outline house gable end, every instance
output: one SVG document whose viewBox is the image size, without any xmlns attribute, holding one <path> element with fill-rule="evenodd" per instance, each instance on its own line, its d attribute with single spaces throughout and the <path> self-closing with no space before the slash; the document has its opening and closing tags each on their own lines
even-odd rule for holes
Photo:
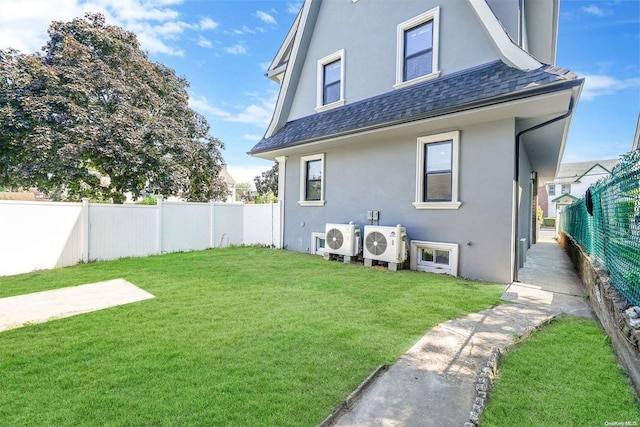
<svg viewBox="0 0 640 427">
<path fill-rule="evenodd" d="M 294 21 L 282 44 L 271 63 L 268 69 L 266 76 L 277 82 L 282 83 L 286 69 L 292 53 L 294 43 L 299 26 L 303 9 L 301 8 Z"/>
<path fill-rule="evenodd" d="M 534 70 L 543 65 L 525 51 L 513 41 L 490 7 L 485 0 L 468 0 L 487 33 L 502 57 L 503 61 L 511 66 L 524 70 Z"/>
<path fill-rule="evenodd" d="M 588 175 L 592 175 L 592 171 L 596 170 L 598 168 L 608 174 L 611 174 L 611 171 L 606 168 L 599 163 L 596 163 L 586 171 L 575 180 L 575 182 L 580 182 L 580 180 L 584 177 Z"/>
<path fill-rule="evenodd" d="M 277 55 L 274 61 L 277 59 L 283 60 L 288 49 L 288 57 L 280 91 L 276 103 L 273 116 L 264 137 L 269 137 L 286 123 L 294 96 L 297 89 L 302 68 L 314 28 L 321 2 L 320 0 L 305 0 L 297 20 L 298 24 L 294 34 L 290 32 L 291 37 L 293 41 L 290 50 L 286 47 L 282 50 L 280 59 Z"/>
</svg>

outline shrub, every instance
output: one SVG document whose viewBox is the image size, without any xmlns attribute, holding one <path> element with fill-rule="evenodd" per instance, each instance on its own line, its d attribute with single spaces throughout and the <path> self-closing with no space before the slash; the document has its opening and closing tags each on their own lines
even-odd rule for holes
<svg viewBox="0 0 640 427">
<path fill-rule="evenodd" d="M 543 225 L 547 227 L 555 227 L 556 218 L 544 218 L 543 221 Z"/>
<path fill-rule="evenodd" d="M 152 196 L 145 196 L 139 203 L 139 204 L 144 205 L 157 205 L 157 201 L 156 197 Z"/>
</svg>

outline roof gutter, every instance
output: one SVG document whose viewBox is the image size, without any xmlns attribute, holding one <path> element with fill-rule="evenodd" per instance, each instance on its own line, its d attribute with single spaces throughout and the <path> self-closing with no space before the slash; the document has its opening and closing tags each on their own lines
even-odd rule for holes
<svg viewBox="0 0 640 427">
<path fill-rule="evenodd" d="M 513 257 L 512 270 L 513 268 L 513 281 L 518 283 L 518 264 L 517 260 L 519 239 L 518 240 L 519 220 L 519 210 L 520 198 L 518 190 L 519 186 L 520 164 L 520 155 L 521 137 L 525 134 L 547 126 L 564 119 L 568 118 L 573 112 L 575 102 L 573 94 L 570 99 L 569 105 L 566 113 L 539 124 L 523 130 L 516 134 L 515 141 L 514 169 L 513 186 L 514 201 L 513 218 L 513 233 L 514 239 L 512 251 Z"/>
</svg>

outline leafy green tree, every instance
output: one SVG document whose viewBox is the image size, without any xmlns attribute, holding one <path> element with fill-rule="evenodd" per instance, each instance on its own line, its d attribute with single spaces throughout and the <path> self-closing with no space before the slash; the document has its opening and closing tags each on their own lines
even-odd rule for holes
<svg viewBox="0 0 640 427">
<path fill-rule="evenodd" d="M 278 194 L 278 185 L 279 163 L 275 162 L 271 169 L 267 170 L 269 171 L 262 172 L 260 176 L 255 176 L 254 181 L 258 194 L 264 198 L 270 193 L 277 198 Z"/>
<path fill-rule="evenodd" d="M 199 201 L 225 198 L 228 190 L 219 174 L 223 160 L 220 151 L 223 142 L 209 135 L 210 127 L 204 117 L 188 107 L 187 79 L 175 75 L 174 71 L 162 64 L 149 61 L 146 53 L 141 50 L 136 35 L 117 26 L 107 25 L 102 14 L 87 14 L 70 22 L 53 22 L 49 28 L 50 39 L 40 54 L 26 55 L 14 50 L 0 50 L 0 184 L 9 187 L 37 187 L 46 193 L 74 200 L 84 197 L 108 198 L 121 203 L 127 191 L 138 197 L 143 190 L 166 196 L 180 195 L 188 200 Z"/>
</svg>

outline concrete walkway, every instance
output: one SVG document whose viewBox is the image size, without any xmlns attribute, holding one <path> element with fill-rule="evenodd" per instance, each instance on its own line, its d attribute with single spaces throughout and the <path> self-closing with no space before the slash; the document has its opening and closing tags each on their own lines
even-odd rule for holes
<svg viewBox="0 0 640 427">
<path fill-rule="evenodd" d="M 583 297 L 584 290 L 567 256 L 547 232 L 530 250 L 525 265 L 518 275 L 521 282 L 508 285 L 502 299 L 511 302 L 438 325 L 431 330 L 393 365 L 362 389 L 362 393 L 352 406 L 341 411 L 327 425 L 343 426 L 463 426 L 469 419 L 469 415 L 477 395 L 475 385 L 478 374 L 489 359 L 493 346 L 504 350 L 531 327 L 536 327 L 562 312 L 594 317 Z"/>
<path fill-rule="evenodd" d="M 114 279 L 114 280 L 33 293 L 4 298 L 0 298 L 0 332 L 31 324 L 40 323 L 71 316 L 153 298 L 153 295 L 139 288 L 123 279 Z"/>
</svg>

